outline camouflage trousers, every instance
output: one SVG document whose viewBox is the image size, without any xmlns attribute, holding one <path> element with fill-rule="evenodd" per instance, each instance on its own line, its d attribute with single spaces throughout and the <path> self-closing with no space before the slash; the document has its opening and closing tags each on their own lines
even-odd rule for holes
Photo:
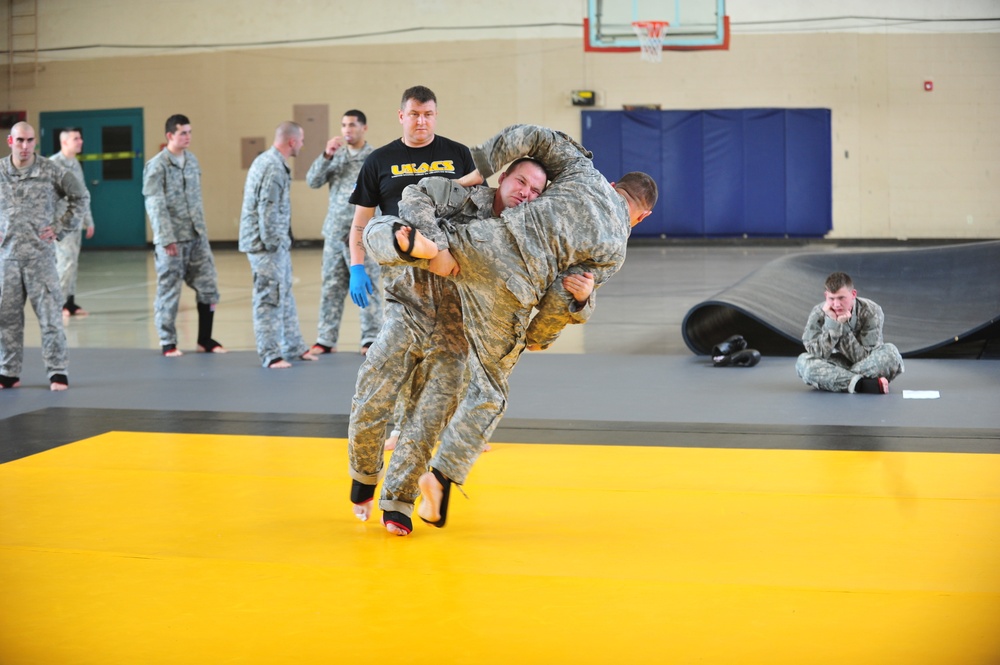
<svg viewBox="0 0 1000 665">
<path fill-rule="evenodd" d="M 796 370 L 799 376 L 806 384 L 818 389 L 833 392 L 854 392 L 857 382 L 862 378 L 873 378 L 884 377 L 890 381 L 904 371 L 903 361 L 897 347 L 889 342 L 873 349 L 865 359 L 853 364 L 840 354 L 834 354 L 827 359 L 806 353 L 800 354 L 796 362 Z"/>
<path fill-rule="evenodd" d="M 157 328 L 161 346 L 178 343 L 175 321 L 180 302 L 182 287 L 185 283 L 196 291 L 196 302 L 215 305 L 219 302 L 218 279 L 213 257 L 207 238 L 199 235 L 195 240 L 176 242 L 177 256 L 169 256 L 161 245 L 155 246 L 155 264 L 157 275 L 157 291 L 154 303 L 154 321 Z"/>
<path fill-rule="evenodd" d="M 525 347 L 525 336 L 532 306 L 537 300 L 524 273 L 523 262 L 507 227 L 498 220 L 474 224 L 457 224 L 449 236 L 452 254 L 461 266 L 461 271 L 454 281 L 460 295 L 465 335 L 469 345 L 467 364 L 469 383 L 450 422 L 441 437 L 441 444 L 429 463 L 457 484 L 464 483 L 472 467 L 484 449 L 507 408 L 508 378 Z M 369 222 L 365 238 L 368 249 L 382 264 L 402 262 L 393 246 L 392 224 L 398 220 L 391 217 L 378 217 Z M 428 261 L 417 261 L 409 265 L 425 270 Z"/>
<path fill-rule="evenodd" d="M 60 288 L 65 300 L 76 294 L 76 287 L 79 259 L 81 248 L 83 231 L 75 231 L 68 234 L 56 243 L 56 252 L 57 270 L 59 277 Z"/>
<path fill-rule="evenodd" d="M 350 272 L 350 254 L 348 245 L 342 241 L 335 241 L 328 238 L 324 242 L 322 261 L 322 286 L 318 317 L 317 343 L 327 346 L 333 346 L 337 344 L 344 307 L 349 290 Z M 360 311 L 361 334 L 361 346 L 372 343 L 378 334 L 383 318 L 383 292 L 381 287 L 379 266 L 374 259 L 366 255 L 364 263 L 366 271 L 373 284 L 373 292 L 369 297 L 369 305 Z"/>
<path fill-rule="evenodd" d="M 55 374 L 67 374 L 68 350 L 62 319 L 62 294 L 58 285 L 58 276 L 54 260 L 22 260 L 0 259 L 0 374 L 10 377 L 19 377 L 22 369 L 24 346 L 25 305 L 29 300 L 40 324 L 43 358 L 49 379 Z"/>
<path fill-rule="evenodd" d="M 453 415 L 465 385 L 465 365 L 468 349 L 462 329 L 461 313 L 457 293 L 448 298 L 435 298 L 439 306 L 436 316 L 426 316 L 425 312 L 411 309 L 392 299 L 387 300 L 387 318 L 359 371 L 349 426 L 349 471 L 352 478 L 366 484 L 376 484 L 383 468 L 383 444 L 396 402 L 402 402 L 407 418 L 386 472 L 380 502 L 380 509 L 412 515 L 413 505 L 419 493 L 418 478 L 426 470 L 438 437 Z M 453 291 L 455 287 L 441 279 L 441 286 Z"/>
<path fill-rule="evenodd" d="M 309 349 L 301 335 L 296 303 L 292 290 L 292 269 L 290 252 L 286 248 L 273 252 L 252 252 L 247 254 L 253 277 L 253 324 L 258 355 L 264 367 L 281 358 L 291 360 L 299 357 Z"/>
</svg>

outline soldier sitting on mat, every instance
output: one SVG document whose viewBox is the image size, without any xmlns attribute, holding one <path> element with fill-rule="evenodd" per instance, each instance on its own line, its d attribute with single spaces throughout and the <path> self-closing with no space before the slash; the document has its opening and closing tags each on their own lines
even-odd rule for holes
<svg viewBox="0 0 1000 665">
<path fill-rule="evenodd" d="M 883 328 L 884 316 L 881 307 L 873 301 L 858 297 L 850 276 L 842 272 L 834 272 L 825 280 L 825 302 L 815 306 L 810 314 L 803 337 L 806 352 L 799 356 L 796 363 L 796 371 L 806 384 L 818 389 L 835 392 L 888 394 L 889 382 L 904 371 L 901 355 L 895 345 L 883 342 Z"/>
</svg>

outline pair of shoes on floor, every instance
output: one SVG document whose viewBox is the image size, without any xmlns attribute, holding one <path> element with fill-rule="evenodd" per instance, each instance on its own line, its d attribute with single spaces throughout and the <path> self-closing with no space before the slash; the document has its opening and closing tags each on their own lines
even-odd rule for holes
<svg viewBox="0 0 1000 665">
<path fill-rule="evenodd" d="M 742 336 L 737 334 L 730 337 L 713 347 L 712 356 L 714 367 L 723 367 L 731 366 L 740 367 L 752 367 L 758 364 L 761 358 L 760 352 L 754 349 L 747 348 L 748 344 Z"/>
</svg>

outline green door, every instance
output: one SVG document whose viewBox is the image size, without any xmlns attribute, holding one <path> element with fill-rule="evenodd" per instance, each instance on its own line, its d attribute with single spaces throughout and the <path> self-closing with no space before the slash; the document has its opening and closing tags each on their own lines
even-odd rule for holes
<svg viewBox="0 0 1000 665">
<path fill-rule="evenodd" d="M 59 132 L 66 128 L 79 128 L 84 141 L 82 153 L 79 157 L 91 198 L 91 207 L 96 229 L 94 237 L 83 242 L 83 247 L 142 247 L 146 245 L 146 223 L 142 193 L 143 145 L 143 113 L 141 108 L 80 111 L 40 112 L 39 147 L 43 155 L 50 156 L 59 151 Z"/>
</svg>

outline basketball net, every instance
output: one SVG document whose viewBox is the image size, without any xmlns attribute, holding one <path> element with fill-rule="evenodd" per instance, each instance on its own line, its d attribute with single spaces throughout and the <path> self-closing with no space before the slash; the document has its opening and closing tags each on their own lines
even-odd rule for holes
<svg viewBox="0 0 1000 665">
<path fill-rule="evenodd" d="M 640 44 L 641 59 L 648 62 L 660 62 L 662 58 L 662 47 L 664 34 L 669 23 L 665 21 L 634 21 L 632 26 Z"/>
</svg>

